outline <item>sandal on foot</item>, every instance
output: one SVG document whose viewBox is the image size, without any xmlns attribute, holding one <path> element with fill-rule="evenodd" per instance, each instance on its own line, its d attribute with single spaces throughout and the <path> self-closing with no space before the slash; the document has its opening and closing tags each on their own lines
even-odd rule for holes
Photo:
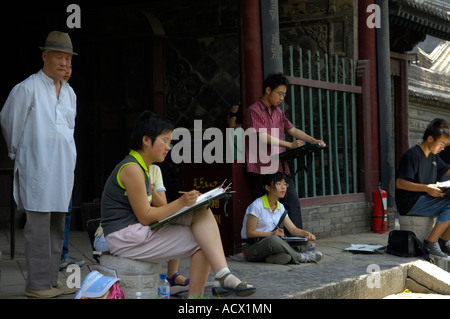
<svg viewBox="0 0 450 319">
<path fill-rule="evenodd" d="M 188 286 L 189 284 L 189 278 L 186 278 L 184 284 L 177 284 L 175 281 L 176 277 L 180 276 L 179 272 L 175 273 L 172 277 L 167 279 L 170 284 L 171 287 L 176 286 Z"/>
<path fill-rule="evenodd" d="M 246 282 L 242 282 L 238 284 L 235 288 L 230 287 L 226 287 L 224 282 L 227 277 L 231 275 L 231 273 L 229 272 L 220 278 L 214 278 L 219 282 L 220 286 L 221 287 L 212 287 L 212 293 L 214 296 L 221 297 L 227 296 L 231 294 L 235 294 L 236 296 L 243 297 L 249 296 L 255 293 L 256 289 L 252 286 L 247 284 Z"/>
</svg>

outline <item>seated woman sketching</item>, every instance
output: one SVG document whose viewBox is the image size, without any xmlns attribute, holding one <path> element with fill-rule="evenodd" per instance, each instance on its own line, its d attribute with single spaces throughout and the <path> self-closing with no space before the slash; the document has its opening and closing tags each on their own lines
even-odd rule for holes
<svg viewBox="0 0 450 319">
<path fill-rule="evenodd" d="M 166 189 L 164 185 L 161 170 L 158 165 L 151 165 L 148 170 L 152 197 L 151 205 L 157 207 L 167 205 L 167 198 L 165 193 Z M 170 294 L 176 294 L 185 291 L 185 287 L 189 285 L 189 278 L 186 278 L 178 273 L 179 259 L 168 260 L 167 267 L 167 277 L 171 287 Z M 96 231 L 94 241 L 94 249 L 101 252 L 109 251 L 103 232 L 101 224 Z M 135 164 L 132 161 L 131 164 Z"/>
<path fill-rule="evenodd" d="M 257 199 L 247 208 L 242 227 L 241 234 L 244 244 L 242 249 L 247 261 L 264 262 L 280 264 L 297 263 L 318 262 L 322 257 L 322 253 L 311 249 L 311 245 L 309 241 L 315 241 L 315 236 L 309 232 L 296 227 L 285 213 L 285 208 L 277 199 L 282 198 L 286 195 L 287 184 L 283 173 L 278 172 L 274 174 L 265 175 L 264 186 L 266 191 L 265 195 Z M 292 235 L 305 238 L 307 240 L 292 245 L 287 241 L 283 239 L 284 235 L 284 226 Z"/>
<path fill-rule="evenodd" d="M 146 111 L 139 117 L 132 133 L 130 154 L 114 168 L 105 185 L 101 203 L 102 224 L 107 246 L 113 255 L 156 263 L 187 257 L 191 257 L 190 266 L 189 297 L 203 296 L 205 286 L 211 267 L 215 275 L 215 280 L 212 290 L 212 294 L 222 296 L 233 293 L 239 296 L 247 296 L 255 293 L 255 288 L 241 281 L 230 272 L 225 258 L 218 227 L 212 212 L 205 207 L 183 216 L 161 229 L 151 230 L 149 226 L 171 215 L 185 206 L 192 206 L 196 201 L 199 194 L 196 190 L 187 192 L 177 199 L 165 205 L 158 207 L 151 206 L 152 196 L 151 185 L 148 174 L 150 165 L 157 162 L 162 162 L 172 147 L 170 143 L 174 127 L 168 120 Z"/>
</svg>

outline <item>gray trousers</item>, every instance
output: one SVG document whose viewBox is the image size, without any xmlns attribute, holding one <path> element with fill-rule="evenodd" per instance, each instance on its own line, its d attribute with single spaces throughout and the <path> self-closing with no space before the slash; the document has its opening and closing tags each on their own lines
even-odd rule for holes
<svg viewBox="0 0 450 319">
<path fill-rule="evenodd" d="M 272 255 L 283 253 L 289 254 L 292 258 L 292 263 L 299 263 L 301 259 L 301 253 L 308 251 L 311 246 L 309 241 L 298 245 L 293 247 L 287 242 L 282 239 L 278 235 L 273 235 L 263 239 L 255 244 L 246 244 L 242 247 L 245 257 L 247 261 L 260 262 L 264 262 L 266 257 Z"/>
<path fill-rule="evenodd" d="M 59 270 L 59 265 L 61 261 L 61 254 L 64 237 L 65 213 L 57 212 L 53 212 L 49 213 L 25 211 L 26 215 L 26 223 L 24 228 L 25 248 L 25 255 L 28 273 L 25 288 L 28 290 L 48 290 L 57 285 Z"/>
</svg>

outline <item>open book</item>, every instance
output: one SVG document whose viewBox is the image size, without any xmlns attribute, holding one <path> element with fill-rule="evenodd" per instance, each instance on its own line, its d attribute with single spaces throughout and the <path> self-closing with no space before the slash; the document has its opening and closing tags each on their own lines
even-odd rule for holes
<svg viewBox="0 0 450 319">
<path fill-rule="evenodd" d="M 436 185 L 446 194 L 443 196 L 447 197 L 450 197 L 450 180 L 443 182 L 437 182 Z"/>
<path fill-rule="evenodd" d="M 226 190 L 230 187 L 228 186 L 224 188 L 222 187 L 215 188 L 205 193 L 198 196 L 197 201 L 194 205 L 184 207 L 178 211 L 162 220 L 158 222 L 151 224 L 150 227 L 153 230 L 161 227 L 172 222 L 174 220 L 188 213 L 196 210 L 204 206 L 209 206 L 216 200 L 222 199 L 222 198 L 226 197 L 229 192 Z"/>
<path fill-rule="evenodd" d="M 442 189 L 446 189 L 450 188 L 450 180 L 442 182 L 437 182 L 436 185 Z"/>
</svg>

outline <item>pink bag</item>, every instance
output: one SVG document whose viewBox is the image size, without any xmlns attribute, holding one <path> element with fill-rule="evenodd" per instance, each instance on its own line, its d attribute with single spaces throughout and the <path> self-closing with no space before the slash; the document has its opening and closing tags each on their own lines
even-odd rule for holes
<svg viewBox="0 0 450 319">
<path fill-rule="evenodd" d="M 120 286 L 118 282 L 117 282 L 113 284 L 109 290 L 109 293 L 106 299 L 125 299 L 125 294 L 123 290 Z"/>
</svg>

